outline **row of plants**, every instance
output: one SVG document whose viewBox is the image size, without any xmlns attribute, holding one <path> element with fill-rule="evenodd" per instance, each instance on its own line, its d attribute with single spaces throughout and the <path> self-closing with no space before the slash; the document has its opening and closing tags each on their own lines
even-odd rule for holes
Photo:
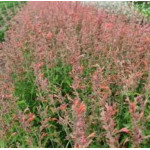
<svg viewBox="0 0 150 150">
<path fill-rule="evenodd" d="M 149 120 L 150 116 L 150 56 L 150 23 L 142 24 L 137 21 L 135 17 L 129 17 L 122 13 L 118 14 L 106 11 L 91 5 L 84 5 L 80 2 L 28 2 L 24 8 L 17 14 L 13 20 L 13 24 L 9 29 L 2 45 L 3 53 L 0 55 L 4 62 L 3 70 L 0 75 L 0 147 L 45 147 L 58 148 L 62 147 L 66 148 L 71 147 L 81 148 L 88 147 L 92 148 L 123 147 L 150 147 L 150 124 Z"/>
</svg>

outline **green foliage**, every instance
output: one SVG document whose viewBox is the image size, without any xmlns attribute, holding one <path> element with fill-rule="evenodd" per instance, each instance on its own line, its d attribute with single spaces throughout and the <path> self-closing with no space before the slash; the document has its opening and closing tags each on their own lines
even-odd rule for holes
<svg viewBox="0 0 150 150">
<path fill-rule="evenodd" d="M 1 43 L 4 39 L 5 32 L 4 31 L 0 31 L 0 41 Z"/>
<path fill-rule="evenodd" d="M 50 82 L 49 83 L 52 91 L 56 90 L 55 89 L 55 86 L 61 89 L 61 93 L 63 96 L 67 94 L 71 94 L 72 92 L 71 83 L 72 85 L 72 79 L 69 74 L 69 72 L 70 72 L 72 68 L 71 66 L 60 61 L 59 60 L 55 67 L 53 67 L 49 69 L 45 66 L 45 77 L 47 77 Z"/>
<path fill-rule="evenodd" d="M 23 78 L 20 79 L 15 82 L 15 97 L 16 95 L 19 99 L 18 100 L 18 106 L 23 110 L 27 107 L 28 107 L 32 110 L 36 104 L 37 103 L 36 98 L 37 97 L 36 94 L 36 87 L 34 83 L 34 78 L 35 78 L 33 74 L 33 72 L 27 72 L 29 73 L 24 73 Z"/>
<path fill-rule="evenodd" d="M 135 5 L 144 16 L 149 18 L 150 20 L 150 3 L 148 2 L 135 2 Z"/>
<path fill-rule="evenodd" d="M 5 144 L 3 140 L 0 140 L 0 148 L 5 148 Z"/>
<path fill-rule="evenodd" d="M 49 117 L 55 118 L 59 117 L 57 116 L 59 115 L 51 110 L 53 106 L 49 105 L 50 104 L 40 102 L 37 98 L 38 94 L 42 94 L 42 91 L 38 91 L 37 85 L 35 83 L 35 77 L 33 71 L 34 70 L 29 70 L 18 76 L 14 74 L 12 77 L 15 83 L 15 91 L 14 95 L 18 98 L 17 102 L 18 108 L 22 111 L 23 111 L 27 108 L 29 108 L 30 112 L 34 113 L 37 116 L 33 124 L 33 129 L 35 128 L 36 130 L 40 128 L 41 121 L 45 119 L 45 116 L 41 117 L 40 117 L 36 108 L 41 107 L 41 112 L 43 111 L 44 112 L 47 107 L 49 108 L 48 115 L 49 113 Z M 45 75 L 49 80 L 50 81 L 49 86 L 49 94 L 55 93 L 56 91 L 55 92 L 56 87 L 61 89 L 61 94 L 63 95 L 72 93 L 71 84 L 72 84 L 72 80 L 69 75 L 69 73 L 71 70 L 71 66 L 68 65 L 60 61 L 56 64 L 57 65 L 49 69 L 45 66 L 44 69 Z M 66 144 L 69 142 L 64 138 L 66 137 L 66 133 L 62 126 L 60 124 L 53 122 L 50 123 L 50 128 L 45 129 L 44 132 L 48 134 L 50 136 L 45 137 L 42 141 L 42 142 L 43 147 L 60 147 L 63 145 L 67 145 L 69 146 L 71 144 Z M 20 143 L 24 144 L 19 146 L 24 147 L 29 147 L 24 143 L 21 142 L 26 140 L 24 139 L 27 135 L 26 133 L 18 129 L 19 134 L 23 135 L 22 136 L 22 141 L 18 140 L 20 139 L 17 135 L 12 138 L 11 141 L 10 145 L 13 145 L 13 147 L 16 147 L 15 143 Z M 31 55 L 30 55 L 29 51 L 24 52 L 25 63 L 26 61 L 25 66 L 30 64 Z M 37 144 L 38 146 L 38 140 L 36 140 L 34 144 L 35 148 Z M 31 134 L 32 139 L 35 135 L 32 133 Z M 13 128 L 10 129 L 13 130 L 9 132 L 15 132 Z M 20 127 L 16 124 L 14 125 L 18 128 Z M 38 133 L 34 133 L 37 134 L 38 136 Z"/>
</svg>

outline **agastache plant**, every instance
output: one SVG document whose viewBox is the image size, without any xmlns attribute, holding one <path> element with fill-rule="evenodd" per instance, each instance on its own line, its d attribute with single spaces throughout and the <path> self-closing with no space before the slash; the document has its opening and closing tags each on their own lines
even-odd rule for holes
<svg viewBox="0 0 150 150">
<path fill-rule="evenodd" d="M 5 147 L 35 147 L 68 148 L 109 147 L 113 148 L 126 147 L 149 147 L 149 118 L 150 78 L 150 25 L 148 21 L 142 24 L 132 11 L 127 15 L 119 4 L 117 11 L 112 10 L 108 11 L 112 7 L 106 8 L 97 7 L 92 3 L 72 2 L 27 2 L 22 8 L 14 10 L 17 14 L 9 21 L 9 27 L 4 40 L 0 45 L 0 140 L 0 144 Z M 8 9 L 8 15 L 11 15 Z"/>
</svg>

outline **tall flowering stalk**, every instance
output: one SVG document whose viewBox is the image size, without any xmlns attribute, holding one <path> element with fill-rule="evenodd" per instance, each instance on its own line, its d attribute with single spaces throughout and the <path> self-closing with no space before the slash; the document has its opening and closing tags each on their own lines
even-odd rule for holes
<svg viewBox="0 0 150 150">
<path fill-rule="evenodd" d="M 94 137 L 94 134 L 89 135 L 91 136 L 86 136 L 86 128 L 85 117 L 86 107 L 84 103 L 77 99 L 78 100 L 74 100 L 72 108 L 73 112 L 74 121 L 73 126 L 73 132 L 71 136 L 73 140 L 74 144 L 74 147 L 77 148 L 87 148 L 91 142 L 92 141 L 91 139 L 93 135 Z"/>
<path fill-rule="evenodd" d="M 143 100 L 143 96 L 139 96 L 135 98 L 133 102 L 132 103 L 129 99 L 127 100 L 129 103 L 129 111 L 131 116 L 132 126 L 132 136 L 131 134 L 133 142 L 133 147 L 137 147 L 136 148 L 140 147 L 140 145 L 145 138 L 142 129 L 143 131 L 143 126 L 146 121 L 144 118 L 145 108 L 147 101 L 145 101 Z"/>
<path fill-rule="evenodd" d="M 92 86 L 93 92 L 95 95 L 95 99 L 99 99 L 97 100 L 101 102 L 99 102 L 101 106 L 104 106 L 106 102 L 107 102 L 109 97 L 111 93 L 111 91 L 108 85 L 107 86 L 107 82 L 104 78 L 103 73 L 103 68 L 98 67 L 96 71 L 93 73 L 92 80 Z"/>
<path fill-rule="evenodd" d="M 107 104 L 105 106 L 105 111 L 104 109 L 101 113 L 101 120 L 106 133 L 105 132 L 106 138 L 107 144 L 108 144 L 110 148 L 117 148 L 119 146 L 118 143 L 118 136 L 116 135 L 116 131 L 115 126 L 116 128 L 116 123 L 114 119 L 114 117 L 117 111 L 114 104 L 114 106 L 111 106 Z"/>
</svg>

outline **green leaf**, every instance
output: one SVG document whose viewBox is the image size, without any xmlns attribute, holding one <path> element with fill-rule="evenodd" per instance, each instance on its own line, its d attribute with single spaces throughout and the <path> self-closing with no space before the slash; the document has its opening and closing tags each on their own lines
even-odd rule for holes
<svg viewBox="0 0 150 150">
<path fill-rule="evenodd" d="M 4 141 L 0 140 L 0 148 L 5 148 L 5 144 Z"/>
</svg>

